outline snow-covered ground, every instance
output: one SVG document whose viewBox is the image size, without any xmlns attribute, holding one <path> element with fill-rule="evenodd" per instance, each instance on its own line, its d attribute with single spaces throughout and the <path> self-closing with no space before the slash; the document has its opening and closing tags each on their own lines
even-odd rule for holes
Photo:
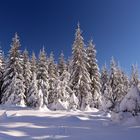
<svg viewBox="0 0 140 140">
<path fill-rule="evenodd" d="M 139 140 L 140 138 L 140 119 L 139 117 L 124 119 L 121 121 L 116 121 L 118 120 L 117 115 L 113 115 L 114 117 L 113 116 L 114 121 L 112 121 L 110 114 L 104 113 L 95 109 L 90 111 L 85 112 L 77 111 L 51 111 L 47 110 L 45 111 L 32 110 L 28 108 L 16 107 L 8 107 L 0 106 L 0 140 L 20 140 L 18 139 L 25 140 L 46 140 L 50 139 L 50 140 L 54 139 L 75 140 L 130 140 Z"/>
</svg>

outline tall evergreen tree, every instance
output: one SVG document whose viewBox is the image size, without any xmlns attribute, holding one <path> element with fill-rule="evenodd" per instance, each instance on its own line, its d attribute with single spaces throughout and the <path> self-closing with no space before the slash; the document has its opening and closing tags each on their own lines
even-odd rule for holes
<svg viewBox="0 0 140 140">
<path fill-rule="evenodd" d="M 89 43 L 86 51 L 87 55 L 87 68 L 90 75 L 91 83 L 92 92 L 93 102 L 93 106 L 98 108 L 100 104 L 101 90 L 100 92 L 101 88 L 100 77 L 101 76 L 99 72 L 99 68 L 97 63 L 96 54 L 95 45 L 93 45 L 93 43 L 92 39 Z"/>
<path fill-rule="evenodd" d="M 113 93 L 109 96 L 108 101 L 109 99 L 112 104 L 112 106 L 110 106 L 110 109 L 116 111 L 118 110 L 118 107 L 121 101 L 127 93 L 129 86 L 128 88 L 129 82 L 126 75 L 124 73 L 118 66 L 114 59 L 115 58 L 112 58 L 111 63 L 111 71 L 109 81 L 109 83 L 111 87 L 112 91 L 111 93 Z"/>
<path fill-rule="evenodd" d="M 123 83 L 124 87 L 123 85 L 124 93 L 127 94 L 128 90 L 129 92 L 130 86 L 130 82 L 128 76 L 125 72 L 122 71 L 122 75 Z"/>
<path fill-rule="evenodd" d="M 38 86 L 39 90 L 43 93 L 43 100 L 44 106 L 47 106 L 48 104 L 48 98 L 49 90 L 48 92 L 49 88 L 49 82 L 48 69 L 48 65 L 46 55 L 44 48 L 40 51 L 38 66 L 37 74 Z"/>
<path fill-rule="evenodd" d="M 78 23 L 78 27 L 76 31 L 74 45 L 73 43 L 72 53 L 73 57 L 72 55 L 71 77 L 70 81 L 71 83 L 71 87 L 77 97 L 78 97 L 79 101 L 79 108 L 84 110 L 90 103 L 91 101 L 92 96 L 91 91 L 91 82 L 89 73 L 86 67 L 86 59 L 85 61 L 86 54 L 84 46 L 84 43 L 79 24 Z"/>
<path fill-rule="evenodd" d="M 54 98 L 52 97 L 56 96 L 55 93 L 56 95 L 55 88 L 56 80 L 59 80 L 57 79 L 58 77 L 57 71 L 56 67 L 57 69 L 55 62 L 54 61 L 54 57 L 53 53 L 51 53 L 49 58 L 48 61 L 48 67 L 49 81 L 49 96 L 48 100 L 49 104 L 54 102 Z"/>
<path fill-rule="evenodd" d="M 8 62 L 6 63 L 6 67 L 3 78 L 4 82 L 3 80 L 2 91 L 3 91 L 2 102 L 4 104 L 10 104 L 21 105 L 25 105 L 24 99 L 25 95 L 24 94 L 25 90 L 23 74 L 22 61 L 24 60 L 21 60 L 21 54 L 19 50 L 20 44 L 19 38 L 17 34 L 15 34 L 15 36 L 12 41 L 11 48 L 9 55 Z"/>
<path fill-rule="evenodd" d="M 37 61 L 35 53 L 33 51 L 32 56 L 30 64 L 31 62 L 31 72 L 34 73 L 35 72 L 36 74 L 37 70 Z"/>
<path fill-rule="evenodd" d="M 104 95 L 105 91 L 106 90 L 109 83 L 109 76 L 108 71 L 106 66 L 105 64 L 102 68 L 101 73 L 101 94 Z"/>
<path fill-rule="evenodd" d="M 50 78 L 56 78 L 58 75 L 57 71 L 57 67 L 55 63 L 54 56 L 53 52 L 52 51 L 48 60 L 48 68 L 49 66 L 48 73 Z"/>
<path fill-rule="evenodd" d="M 138 86 L 139 82 L 139 77 L 137 65 L 132 65 L 131 70 L 131 75 L 130 79 L 131 77 L 130 82 L 131 86 L 135 86 L 133 87 Z"/>
<path fill-rule="evenodd" d="M 70 102 L 70 96 L 71 96 L 73 92 L 69 86 L 69 82 L 70 74 L 67 70 L 64 70 L 61 76 L 58 77 L 56 81 L 55 79 L 55 87 L 53 97 L 53 102 L 50 106 L 51 109 L 55 110 L 59 109 L 60 110 L 66 110 L 70 108 L 73 108 L 73 104 L 69 104 Z"/>
<path fill-rule="evenodd" d="M 118 68 L 117 76 L 118 78 L 117 93 L 118 94 L 117 99 L 120 104 L 121 101 L 127 93 L 129 89 L 129 81 L 127 75 L 123 72 L 121 68 Z"/>
<path fill-rule="evenodd" d="M 116 106 L 117 99 L 118 95 L 118 88 L 117 90 L 118 86 L 119 83 L 117 82 L 119 82 L 118 77 L 119 79 L 118 74 L 118 66 L 113 57 L 112 57 L 110 65 L 110 72 L 109 83 L 112 90 L 111 94 L 108 96 L 108 101 L 111 103 L 109 109 L 113 110 Z"/>
<path fill-rule="evenodd" d="M 122 100 L 127 93 L 129 88 L 129 81 L 127 76 L 116 63 L 114 59 L 115 58 L 112 58 L 111 63 L 111 71 L 109 76 L 109 80 L 107 80 L 109 82 L 106 82 L 107 77 L 107 74 L 104 73 L 106 73 L 106 69 L 103 69 L 101 77 L 102 77 L 102 86 L 103 98 L 102 102 L 103 100 L 103 108 L 106 109 L 117 111 L 119 110 L 119 105 Z"/>
<path fill-rule="evenodd" d="M 62 99 L 63 101 L 67 101 L 71 93 L 72 95 L 73 92 L 70 87 L 69 83 L 70 79 L 70 73 L 66 70 L 64 70 L 60 78 L 59 78 L 62 83 L 61 87 L 62 85 L 62 93 L 61 91 L 62 95 Z"/>
<path fill-rule="evenodd" d="M 64 54 L 62 53 L 61 53 L 59 58 L 58 67 L 58 72 L 60 76 L 61 76 L 63 72 L 66 68 L 66 63 L 64 58 Z"/>
<path fill-rule="evenodd" d="M 3 82 L 3 76 L 5 64 L 4 58 L 4 54 L 0 46 L 0 104 L 1 102 L 2 94 L 2 90 L 1 90 Z"/>
<path fill-rule="evenodd" d="M 30 82 L 29 90 L 27 94 L 27 105 L 31 107 L 40 108 L 42 108 L 43 104 L 43 93 L 41 92 L 39 92 L 37 78 L 35 71 L 34 73 L 33 71 L 32 75 L 31 84 Z"/>
<path fill-rule="evenodd" d="M 31 71 L 31 66 L 28 54 L 28 51 L 26 50 L 24 50 L 23 55 L 23 74 L 24 78 L 25 92 L 25 96 L 28 94 L 29 88 L 31 81 L 32 72 Z"/>
<path fill-rule="evenodd" d="M 60 87 L 59 91 L 60 95 L 62 101 L 68 101 L 71 94 L 73 93 L 69 85 L 70 75 L 70 73 L 66 70 L 64 70 L 61 76 L 60 78 L 59 76 L 60 83 Z"/>
<path fill-rule="evenodd" d="M 27 100 L 27 105 L 31 107 L 40 108 L 43 106 L 43 93 L 41 92 L 39 92 L 37 78 L 37 73 L 36 75 L 37 70 L 37 66 L 35 53 L 32 54 L 31 63 L 31 69 L 32 73 L 31 80 L 28 93 L 27 94 L 27 98 L 26 96 Z"/>
</svg>

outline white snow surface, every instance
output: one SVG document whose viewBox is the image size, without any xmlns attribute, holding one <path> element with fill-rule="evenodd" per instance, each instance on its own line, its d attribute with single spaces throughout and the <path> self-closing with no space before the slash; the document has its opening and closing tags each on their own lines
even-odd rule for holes
<svg viewBox="0 0 140 140">
<path fill-rule="evenodd" d="M 9 107 L 0 105 L 0 140 L 51 140 L 55 139 L 68 140 L 126 140 L 139 140 L 140 136 L 140 117 L 138 116 L 135 117 L 130 114 L 113 114 L 105 113 L 96 109 L 91 109 L 87 111 L 61 111 L 39 110 L 33 110 L 29 108 L 23 107 L 14 107 L 16 106 Z"/>
</svg>

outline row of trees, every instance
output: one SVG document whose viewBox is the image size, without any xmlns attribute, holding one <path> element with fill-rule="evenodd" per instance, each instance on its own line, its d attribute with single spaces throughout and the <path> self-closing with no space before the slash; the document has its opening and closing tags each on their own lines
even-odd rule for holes
<svg viewBox="0 0 140 140">
<path fill-rule="evenodd" d="M 103 109 L 107 110 L 120 111 L 120 105 L 123 100 L 126 96 L 129 91 L 135 88 L 136 88 L 137 92 L 138 93 L 134 93 L 135 94 L 139 94 L 140 97 L 139 87 L 139 84 L 138 69 L 136 65 L 132 65 L 132 68 L 130 78 L 129 78 L 115 61 L 112 57 L 112 59 L 110 65 L 110 70 L 108 71 L 105 64 L 105 67 L 104 65 L 101 71 L 101 86 L 102 100 L 103 98 L 102 103 Z M 131 93 L 130 97 L 129 98 L 133 100 L 133 93 Z M 137 105 L 137 103 L 135 100 L 135 105 Z M 130 104 L 129 100 L 128 99 L 128 104 Z M 126 111 L 128 110 L 123 110 Z M 140 109 L 140 106 L 139 107 Z"/>
<path fill-rule="evenodd" d="M 132 73 L 130 81 L 127 76 L 117 64 L 112 57 L 110 69 L 111 70 L 107 70 L 106 66 L 104 66 L 100 73 L 96 58 L 96 53 L 95 46 L 91 40 L 86 47 L 84 40 L 81 32 L 79 24 L 77 30 L 76 28 L 75 39 L 73 44 L 72 53 L 72 58 L 66 61 L 62 52 L 61 54 L 58 63 L 56 63 L 52 52 L 49 57 L 47 56 L 44 47 L 40 52 L 38 60 L 33 52 L 31 58 L 29 57 L 27 49 L 24 52 L 20 51 L 20 41 L 18 36 L 16 33 L 12 41 L 11 48 L 8 57 L 4 57 L 2 50 L 0 50 L 0 98 L 1 104 L 11 104 L 34 107 L 40 108 L 61 109 L 79 109 L 84 110 L 90 107 L 94 107 L 99 108 L 103 106 L 103 109 L 116 110 L 127 93 L 132 85 L 137 87 L 139 82 L 138 77 L 138 72 L 135 66 L 132 67 Z"/>
</svg>

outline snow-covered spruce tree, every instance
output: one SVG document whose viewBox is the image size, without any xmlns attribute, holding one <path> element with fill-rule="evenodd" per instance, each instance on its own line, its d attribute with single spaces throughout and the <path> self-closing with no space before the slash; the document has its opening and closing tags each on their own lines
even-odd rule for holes
<svg viewBox="0 0 140 140">
<path fill-rule="evenodd" d="M 132 64 L 132 69 L 130 83 L 130 88 L 128 92 L 123 99 L 120 104 L 120 111 L 129 112 L 130 112 L 134 115 L 137 115 L 138 112 L 140 112 L 140 96 L 139 83 L 139 79 L 138 70 L 137 66 L 133 65 Z"/>
<path fill-rule="evenodd" d="M 25 92 L 25 96 L 28 94 L 29 88 L 31 81 L 32 72 L 31 71 L 31 66 L 28 54 L 28 51 L 25 49 L 23 53 L 23 74 L 24 78 Z"/>
<path fill-rule="evenodd" d="M 3 76 L 5 64 L 4 58 L 4 54 L 0 46 L 0 102 L 1 104 L 2 93 L 1 86 L 2 88 L 3 80 Z"/>
<path fill-rule="evenodd" d="M 86 56 L 87 62 L 87 69 L 90 75 L 91 82 L 92 94 L 93 99 L 92 106 L 98 108 L 100 104 L 101 93 L 100 89 L 101 90 L 100 76 L 101 76 L 99 72 L 99 68 L 97 62 L 96 55 L 95 44 L 94 46 L 92 41 L 93 40 L 91 40 L 88 45 L 87 50 L 86 48 L 87 58 Z"/>
<path fill-rule="evenodd" d="M 35 53 L 33 51 L 32 56 L 30 64 L 31 62 L 31 70 L 32 74 L 34 71 L 36 74 L 37 70 L 37 61 Z"/>
<path fill-rule="evenodd" d="M 38 88 L 41 93 L 42 91 L 43 97 L 43 101 L 44 107 L 47 107 L 48 105 L 48 98 L 49 90 L 48 92 L 49 88 L 49 82 L 48 69 L 48 65 L 46 55 L 44 48 L 40 51 L 40 52 L 38 64 L 37 68 L 37 72 Z"/>
<path fill-rule="evenodd" d="M 127 75 L 121 70 L 122 69 L 118 67 L 114 59 L 112 59 L 111 62 L 111 71 L 110 73 L 108 82 L 105 82 L 106 77 L 104 73 L 105 73 L 103 69 L 102 72 L 102 76 L 101 74 L 102 80 L 101 78 L 102 84 L 102 90 L 103 94 L 102 99 L 102 106 L 104 110 L 108 110 L 119 111 L 119 105 L 122 100 L 127 93 L 129 88 L 129 81 Z"/>
<path fill-rule="evenodd" d="M 72 65 L 72 57 L 69 57 L 67 61 L 67 66 L 66 64 L 68 72 L 71 73 L 72 73 L 72 67 L 71 69 Z"/>
<path fill-rule="evenodd" d="M 75 109 L 75 105 L 77 108 L 78 103 L 71 100 L 72 101 L 70 105 L 69 102 L 70 104 L 70 97 L 72 96 L 73 92 L 70 87 L 69 85 L 70 75 L 70 74 L 67 67 L 66 63 L 64 59 L 64 55 L 62 52 L 59 59 L 58 68 L 58 74 L 59 72 L 57 79 L 56 77 L 54 81 L 53 84 L 54 82 L 54 87 L 55 87 L 53 91 L 52 98 L 53 98 L 53 102 L 50 106 L 51 109 L 55 110 L 60 109 L 58 110 L 74 109 Z"/>
<path fill-rule="evenodd" d="M 126 75 L 124 75 L 124 73 L 119 67 L 118 70 L 117 75 L 118 81 L 118 85 L 116 87 L 116 95 L 117 93 L 116 98 L 115 105 L 116 103 L 115 107 L 116 105 L 115 111 L 119 111 L 119 107 L 120 103 L 126 94 L 127 94 L 128 90 L 129 83 Z"/>
<path fill-rule="evenodd" d="M 21 56 L 19 49 L 20 45 L 19 37 L 18 36 L 16 32 L 15 36 L 12 41 L 11 48 L 9 53 L 9 57 L 7 62 L 6 65 L 5 71 L 3 76 L 3 80 L 2 91 L 3 91 L 2 102 L 4 104 L 9 104 L 20 105 L 24 106 L 25 104 L 24 100 L 25 96 L 24 94 L 25 92 L 24 80 L 23 75 L 22 61 L 20 56 Z"/>
<path fill-rule="evenodd" d="M 67 69 L 66 64 L 64 57 L 63 51 L 60 55 L 58 63 L 58 72 L 60 77 L 62 75 L 63 71 Z"/>
<path fill-rule="evenodd" d="M 129 79 L 126 73 L 120 68 L 119 69 L 119 73 L 118 71 L 119 74 L 118 75 L 119 79 L 120 83 L 119 81 L 120 85 L 120 91 L 119 89 L 120 93 L 120 102 L 122 100 L 129 90 L 130 86 Z"/>
<path fill-rule="evenodd" d="M 139 78 L 137 65 L 132 65 L 131 70 L 130 84 L 130 86 L 134 86 L 134 87 L 139 85 Z"/>
<path fill-rule="evenodd" d="M 49 67 L 48 71 L 49 77 L 57 78 L 56 77 L 58 76 L 57 67 L 55 63 L 54 56 L 53 52 L 52 51 L 48 60 L 48 67 Z"/>
<path fill-rule="evenodd" d="M 111 98 L 113 94 L 112 89 L 109 83 L 108 83 L 105 90 L 104 89 L 104 94 L 102 96 L 102 103 L 101 101 L 102 105 L 102 109 L 105 111 L 108 111 L 112 109 L 113 103 L 112 102 L 112 98 Z"/>
<path fill-rule="evenodd" d="M 105 64 L 102 68 L 101 73 L 101 94 L 104 95 L 105 91 L 106 90 L 109 83 L 109 76 L 108 71 L 106 66 Z"/>
<path fill-rule="evenodd" d="M 55 88 L 55 84 L 58 77 L 57 71 L 56 67 L 57 69 L 55 62 L 54 61 L 54 57 L 53 53 L 51 53 L 49 58 L 48 61 L 48 67 L 49 81 L 49 92 L 48 103 L 50 104 L 54 102 L 54 97 L 53 99 L 55 92 L 55 90 L 54 92 Z"/>
<path fill-rule="evenodd" d="M 102 68 L 101 73 L 101 87 L 102 101 L 102 109 L 105 111 L 107 111 L 110 106 L 112 106 L 112 103 L 110 102 L 110 98 L 112 94 L 112 89 L 109 83 L 109 74 L 107 70 L 106 66 L 105 64 Z"/>
<path fill-rule="evenodd" d="M 70 81 L 71 83 L 71 88 L 74 92 L 77 97 L 78 97 L 79 103 L 79 109 L 85 110 L 87 106 L 91 104 L 92 95 L 91 90 L 91 82 L 89 73 L 86 66 L 86 59 L 85 61 L 86 54 L 84 46 L 83 37 L 82 38 L 80 27 L 78 23 L 78 27 L 76 31 L 74 44 L 73 45 L 72 52 L 71 75 Z"/>
<path fill-rule="evenodd" d="M 31 65 L 31 69 L 32 73 L 30 87 L 29 85 L 29 90 L 26 96 L 27 104 L 28 106 L 37 108 L 41 108 L 43 105 L 43 96 L 42 92 L 39 92 L 38 87 L 37 76 L 36 74 L 37 70 L 36 57 L 34 53 L 32 54 Z"/>
<path fill-rule="evenodd" d="M 70 87 L 69 83 L 70 79 L 70 73 L 65 69 L 62 74 L 59 78 L 61 82 L 61 91 L 60 89 L 61 96 L 61 100 L 65 102 L 68 101 L 70 96 L 73 92 Z"/>
<path fill-rule="evenodd" d="M 117 99 L 118 98 L 118 94 L 117 87 L 119 83 L 118 78 L 118 67 L 113 57 L 112 57 L 110 66 L 111 68 L 110 73 L 109 82 L 112 92 L 109 93 L 112 93 L 107 96 L 108 98 L 109 103 L 110 101 L 110 105 L 109 109 L 111 109 L 111 110 L 115 108 Z"/>
<path fill-rule="evenodd" d="M 27 105 L 31 107 L 40 108 L 43 106 L 43 93 L 41 92 L 39 92 L 38 87 L 37 77 L 35 72 L 32 73 L 32 78 L 29 89 L 27 96 Z"/>
<path fill-rule="evenodd" d="M 134 115 L 137 115 L 138 112 L 140 112 L 140 91 L 137 86 L 132 86 L 129 91 L 125 96 L 123 100 L 121 101 L 120 106 L 120 111 L 127 112 L 131 112 L 133 116 Z"/>
<path fill-rule="evenodd" d="M 128 90 L 129 81 L 128 81 L 127 77 L 124 73 L 118 66 L 115 61 L 114 58 L 112 58 L 111 63 L 111 70 L 110 74 L 109 83 L 111 87 L 112 91 L 112 94 L 108 96 L 109 102 L 111 103 L 109 109 L 116 111 L 119 111 L 119 105 L 121 101 L 126 94 Z"/>
<path fill-rule="evenodd" d="M 71 80 L 70 78 L 69 82 L 68 86 L 69 86 L 71 93 L 70 92 L 69 103 L 69 110 L 77 110 L 77 109 L 79 106 L 79 102 L 78 98 L 75 93 L 72 89 L 73 85 L 72 87 L 70 80 Z M 70 74 L 73 72 L 72 66 L 73 60 L 72 62 L 72 57 L 69 57 L 67 61 L 67 69 Z M 69 77 L 71 78 L 71 76 Z"/>
<path fill-rule="evenodd" d="M 57 110 L 62 110 L 73 109 L 75 105 L 79 105 L 75 103 L 76 104 L 72 103 L 70 105 L 70 97 L 73 93 L 73 92 L 69 86 L 70 73 L 66 70 L 64 70 L 61 76 L 59 76 L 55 82 L 55 87 L 53 97 L 54 102 L 52 103 L 51 108 L 51 109 L 55 110 L 59 109 Z"/>
<path fill-rule="evenodd" d="M 68 70 L 65 69 L 62 74 L 60 78 L 61 87 L 60 94 L 61 92 L 60 96 L 61 94 L 61 100 L 66 103 L 66 108 L 69 109 L 76 110 L 78 106 L 79 101 L 77 97 L 76 97 L 74 93 L 70 87 L 69 80 L 70 82 L 70 72 L 69 74 Z"/>
</svg>

